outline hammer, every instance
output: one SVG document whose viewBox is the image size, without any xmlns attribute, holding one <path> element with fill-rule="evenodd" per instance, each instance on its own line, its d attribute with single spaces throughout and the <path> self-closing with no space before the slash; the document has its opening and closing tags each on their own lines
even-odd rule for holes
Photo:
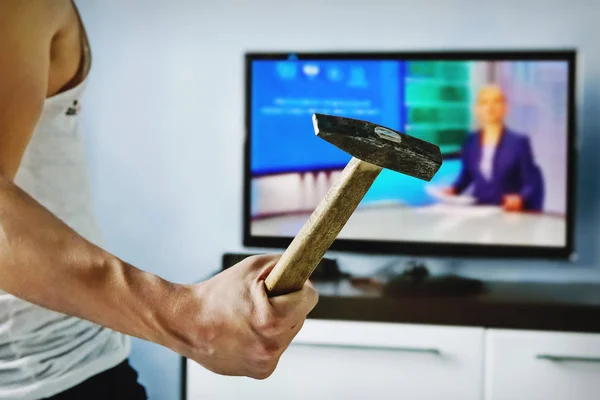
<svg viewBox="0 0 600 400">
<path fill-rule="evenodd" d="M 301 289 L 380 173 L 384 167 L 425 181 L 430 181 L 442 165 L 442 157 L 439 147 L 433 144 L 397 131 L 366 121 L 316 113 L 312 118 L 315 134 L 321 138 L 353 156 L 342 172 L 339 179 L 334 183 L 280 258 L 265 280 L 266 289 L 269 296 L 275 296 L 290 293 Z"/>
</svg>

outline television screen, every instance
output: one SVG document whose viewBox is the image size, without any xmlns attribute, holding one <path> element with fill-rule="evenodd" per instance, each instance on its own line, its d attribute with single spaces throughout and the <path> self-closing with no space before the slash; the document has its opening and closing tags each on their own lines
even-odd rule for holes
<svg viewBox="0 0 600 400">
<path fill-rule="evenodd" d="M 427 182 L 388 170 L 383 170 L 339 235 L 332 249 L 411 254 L 424 254 L 568 257 L 571 253 L 573 161 L 574 133 L 573 113 L 575 52 L 467 52 L 352 54 L 248 54 L 246 58 L 247 88 L 246 104 L 247 120 L 245 214 L 245 245 L 286 246 L 297 233 L 352 157 L 314 134 L 312 113 L 321 113 L 370 121 L 437 144 L 443 154 L 443 164 L 434 178 Z"/>
</svg>

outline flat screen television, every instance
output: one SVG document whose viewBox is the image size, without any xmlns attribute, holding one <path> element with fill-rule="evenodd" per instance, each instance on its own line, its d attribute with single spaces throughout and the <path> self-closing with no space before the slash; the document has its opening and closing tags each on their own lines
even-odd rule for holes
<svg viewBox="0 0 600 400">
<path fill-rule="evenodd" d="M 252 247 L 283 248 L 289 244 L 350 159 L 350 155 L 314 135 L 312 113 L 321 113 L 365 120 L 438 144 L 442 152 L 444 162 L 435 177 L 427 182 L 391 171 L 383 170 L 333 244 L 331 250 L 416 256 L 547 258 L 566 259 L 573 256 L 575 172 L 575 100 L 576 52 L 572 50 L 521 51 L 470 51 L 271 53 L 247 53 L 245 57 L 246 94 L 245 99 L 246 134 L 244 172 L 243 245 Z"/>
</svg>

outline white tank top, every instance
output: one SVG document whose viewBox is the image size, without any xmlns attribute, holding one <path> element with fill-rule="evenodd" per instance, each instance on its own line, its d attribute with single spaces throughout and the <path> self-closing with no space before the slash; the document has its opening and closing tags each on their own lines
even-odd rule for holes
<svg viewBox="0 0 600 400">
<path fill-rule="evenodd" d="M 131 341 L 128 337 L 84 320 L 47 310 L 0 291 L 0 399 L 37 399 L 53 395 L 76 385 L 88 378 L 125 360 L 129 354 Z M 79 130 L 78 119 L 86 80 L 79 85 L 46 100 L 40 120 L 28 146 L 15 179 L 16 184 L 88 240 L 101 245 L 100 231 L 94 217 L 86 165 L 83 139 Z"/>
</svg>

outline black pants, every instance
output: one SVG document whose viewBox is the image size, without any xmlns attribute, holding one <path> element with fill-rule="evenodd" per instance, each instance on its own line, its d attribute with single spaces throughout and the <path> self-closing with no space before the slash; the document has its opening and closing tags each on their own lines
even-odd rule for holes
<svg viewBox="0 0 600 400">
<path fill-rule="evenodd" d="M 51 400 L 101 400 L 144 400 L 148 399 L 145 389 L 137 380 L 138 374 L 130 365 L 127 360 L 113 368 L 92 377 L 78 385 L 54 396 L 49 398 Z"/>
</svg>

